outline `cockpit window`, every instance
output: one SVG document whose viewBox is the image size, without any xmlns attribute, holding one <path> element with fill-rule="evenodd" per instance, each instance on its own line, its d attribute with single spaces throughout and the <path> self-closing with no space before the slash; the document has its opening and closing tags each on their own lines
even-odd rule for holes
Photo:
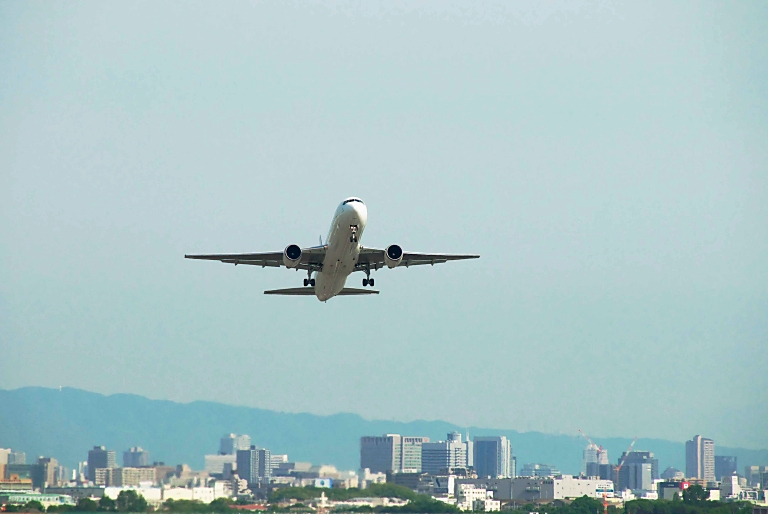
<svg viewBox="0 0 768 514">
<path fill-rule="evenodd" d="M 355 198 L 352 198 L 345 200 L 342 205 L 345 205 L 352 202 L 358 202 L 362 204 L 363 204 L 362 200 Z"/>
</svg>

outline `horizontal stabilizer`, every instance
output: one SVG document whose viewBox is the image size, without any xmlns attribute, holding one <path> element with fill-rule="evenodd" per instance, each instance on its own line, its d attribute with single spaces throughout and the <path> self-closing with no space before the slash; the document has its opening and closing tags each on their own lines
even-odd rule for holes
<svg viewBox="0 0 768 514">
<path fill-rule="evenodd" d="M 297 287 L 293 288 L 270 290 L 264 291 L 264 294 L 273 295 L 285 295 L 308 296 L 314 296 L 315 294 L 314 288 L 308 287 Z M 336 296 L 356 295 L 375 294 L 379 294 L 379 291 L 370 289 L 365 289 L 343 288 Z"/>
</svg>

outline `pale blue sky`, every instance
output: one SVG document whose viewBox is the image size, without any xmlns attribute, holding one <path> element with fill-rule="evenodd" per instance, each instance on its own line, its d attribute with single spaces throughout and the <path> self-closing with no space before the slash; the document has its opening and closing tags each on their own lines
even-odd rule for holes
<svg viewBox="0 0 768 514">
<path fill-rule="evenodd" d="M 442 419 L 460 424 L 551 432 L 686 439 L 699 432 L 729 446 L 768 447 L 766 345 L 768 337 L 768 5 L 764 2 L 692 2 L 388 3 L 1 2 L 0 15 L 0 339 L 3 358 L 0 388 L 67 385 L 104 393 L 127 392 L 182 401 L 203 399 L 289 411 L 356 412 L 371 419 Z M 397 242 L 407 251 L 478 252 L 481 260 L 376 273 L 379 297 L 335 299 L 324 305 L 311 298 L 264 297 L 263 289 L 301 285 L 302 273 L 183 260 L 184 253 L 267 251 L 314 243 L 326 232 L 337 203 L 351 194 L 364 198 L 370 212 L 363 244 L 382 247 Z"/>
</svg>

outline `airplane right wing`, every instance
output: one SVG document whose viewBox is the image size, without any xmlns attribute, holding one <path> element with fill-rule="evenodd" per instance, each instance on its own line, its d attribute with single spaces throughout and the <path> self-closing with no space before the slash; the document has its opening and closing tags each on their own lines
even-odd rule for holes
<svg viewBox="0 0 768 514">
<path fill-rule="evenodd" d="M 402 260 L 399 265 L 407 267 L 416 265 L 437 264 L 455 260 L 473 259 L 481 257 L 479 255 L 467 254 L 433 254 L 423 253 L 403 252 L 402 256 Z M 360 253 L 356 269 L 360 270 L 369 269 L 376 270 L 385 267 L 385 250 L 381 249 L 367 248 L 363 248 Z"/>
<path fill-rule="evenodd" d="M 315 294 L 314 288 L 304 287 L 299 287 L 297 288 L 290 288 L 264 291 L 264 294 L 269 295 L 280 295 L 303 296 L 314 296 Z M 371 289 L 344 288 L 335 296 L 362 295 L 379 294 L 379 291 Z"/>
<path fill-rule="evenodd" d="M 283 251 L 278 252 L 251 253 L 237 254 L 214 254 L 192 255 L 184 255 L 188 259 L 215 260 L 236 265 L 240 264 L 261 266 L 262 267 L 277 267 L 284 266 L 283 257 Z M 321 269 L 327 247 L 325 246 L 319 246 L 317 247 L 305 248 L 301 250 L 301 260 L 296 268 L 303 270 L 308 270 L 317 271 Z"/>
</svg>

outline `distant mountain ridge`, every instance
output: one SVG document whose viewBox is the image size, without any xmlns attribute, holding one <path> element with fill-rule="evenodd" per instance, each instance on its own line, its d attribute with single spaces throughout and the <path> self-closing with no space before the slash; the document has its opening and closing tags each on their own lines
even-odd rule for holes
<svg viewBox="0 0 768 514">
<path fill-rule="evenodd" d="M 454 430 L 464 433 L 467 428 L 440 421 L 416 421 L 408 423 L 365 419 L 352 413 L 324 416 L 302 413 L 287 413 L 201 401 L 184 404 L 125 394 L 105 395 L 72 388 L 53 389 L 37 387 L 26 387 L 14 390 L 0 390 L 0 446 L 26 451 L 28 463 L 38 456 L 51 456 L 69 468 L 86 459 L 88 450 L 95 445 L 104 445 L 116 451 L 118 464 L 122 463 L 122 452 L 133 446 L 140 446 L 149 451 L 152 460 L 173 464 L 187 463 L 194 468 L 202 470 L 205 454 L 216 453 L 220 437 L 231 432 L 249 434 L 254 444 L 268 448 L 274 453 L 287 453 L 291 460 L 335 465 L 340 469 L 357 469 L 359 465 L 359 440 L 360 436 L 390 433 L 429 437 L 433 440 L 445 439 L 447 433 Z M 511 441 L 519 470 L 527 461 L 554 464 L 565 473 L 578 474 L 585 442 L 579 435 L 570 436 L 468 427 L 471 435 L 506 435 Z M 685 452 L 684 443 L 655 439 L 639 439 L 635 448 L 654 452 L 663 471 L 668 465 L 684 470 Z M 739 466 L 768 464 L 768 451 L 716 446 L 717 455 L 737 455 Z M 610 461 L 615 462 L 632 438 L 601 438 L 600 442 L 609 452 Z"/>
</svg>

